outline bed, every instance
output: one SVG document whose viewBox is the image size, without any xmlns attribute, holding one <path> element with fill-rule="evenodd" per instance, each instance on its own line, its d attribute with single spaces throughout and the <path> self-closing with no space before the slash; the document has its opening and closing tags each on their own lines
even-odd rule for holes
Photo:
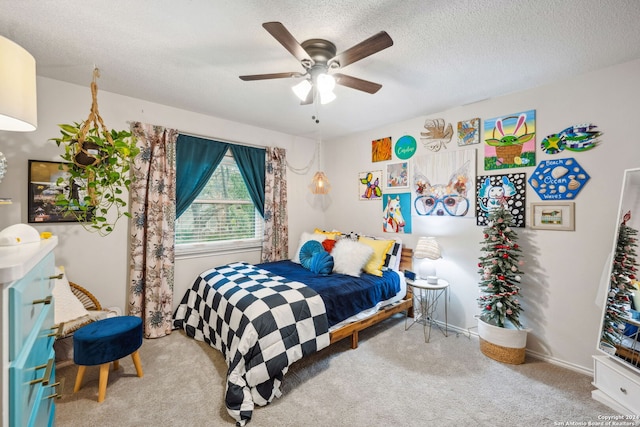
<svg viewBox="0 0 640 427">
<path fill-rule="evenodd" d="M 319 275 L 300 265 L 289 260 L 255 265 L 239 262 L 213 268 L 203 272 L 196 278 L 192 287 L 185 294 L 174 314 L 174 327 L 184 330 L 188 336 L 207 343 L 223 353 L 228 367 L 225 400 L 227 410 L 241 427 L 251 419 L 255 405 L 264 406 L 280 395 L 280 385 L 289 366 L 298 360 L 345 338 L 351 337 L 351 348 L 357 348 L 360 331 L 397 313 L 412 309 L 412 300 L 400 271 L 410 267 L 412 250 L 403 248 L 397 265 L 384 271 L 380 278 L 364 273 L 358 278 L 338 273 Z"/>
</svg>

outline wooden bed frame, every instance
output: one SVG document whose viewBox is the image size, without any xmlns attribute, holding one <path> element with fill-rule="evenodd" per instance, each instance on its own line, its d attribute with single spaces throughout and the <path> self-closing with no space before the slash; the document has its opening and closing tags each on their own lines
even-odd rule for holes
<svg viewBox="0 0 640 427">
<path fill-rule="evenodd" d="M 407 315 L 413 317 L 413 296 L 408 286 L 407 289 L 407 294 L 402 300 L 382 308 L 376 313 L 369 317 L 346 325 L 337 329 L 330 333 L 330 345 L 347 337 L 351 337 L 351 348 L 355 350 L 358 346 L 358 337 L 359 331 L 363 330 L 384 320 L 399 312 L 407 311 Z M 402 272 L 407 269 L 412 269 L 412 262 L 413 250 L 409 248 L 403 248 L 402 250 L 399 271 Z"/>
</svg>

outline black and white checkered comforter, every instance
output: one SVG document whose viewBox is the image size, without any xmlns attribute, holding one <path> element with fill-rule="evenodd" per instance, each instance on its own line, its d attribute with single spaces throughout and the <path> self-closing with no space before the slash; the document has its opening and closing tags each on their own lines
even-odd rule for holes
<svg viewBox="0 0 640 427">
<path fill-rule="evenodd" d="M 279 389 L 282 378 L 292 363 L 329 345 L 330 340 L 324 303 L 316 292 L 302 283 L 286 279 L 252 265 L 244 263 L 234 263 L 203 272 L 184 296 L 174 315 L 174 327 L 183 328 L 190 337 L 206 342 L 223 353 L 228 364 L 226 394 L 226 404 L 228 411 L 241 427 L 251 419 L 254 404 L 265 405 L 281 394 Z"/>
</svg>

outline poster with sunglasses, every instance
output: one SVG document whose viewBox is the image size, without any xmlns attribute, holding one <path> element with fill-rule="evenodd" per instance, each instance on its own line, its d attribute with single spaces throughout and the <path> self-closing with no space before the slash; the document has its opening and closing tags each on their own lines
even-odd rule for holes
<svg viewBox="0 0 640 427">
<path fill-rule="evenodd" d="M 511 173 L 513 174 L 478 176 L 476 182 L 476 223 L 480 226 L 487 226 L 489 213 L 492 209 L 501 205 L 507 206 L 513 217 L 512 227 L 525 227 L 526 199 L 526 173 Z"/>
<path fill-rule="evenodd" d="M 412 211 L 415 215 L 423 217 L 435 216 L 472 217 L 474 213 L 475 197 L 473 193 L 475 186 L 475 149 L 467 149 L 414 157 L 413 172 L 411 183 L 412 197 Z"/>
</svg>

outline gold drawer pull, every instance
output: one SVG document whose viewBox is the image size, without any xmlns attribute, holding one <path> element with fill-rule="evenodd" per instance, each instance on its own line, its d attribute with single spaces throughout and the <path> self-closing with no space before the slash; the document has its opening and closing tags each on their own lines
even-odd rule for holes
<svg viewBox="0 0 640 427">
<path fill-rule="evenodd" d="M 32 385 L 42 382 L 43 385 L 48 385 L 51 378 L 51 375 L 53 371 L 54 358 L 51 358 L 46 365 L 42 365 L 35 367 L 36 370 L 41 369 L 46 366 L 46 368 L 45 372 L 42 378 L 32 380 L 29 384 Z"/>
<path fill-rule="evenodd" d="M 621 387 L 620 386 L 620 390 L 623 394 L 627 394 L 627 390 L 625 388 Z"/>
<path fill-rule="evenodd" d="M 63 277 L 63 273 L 60 273 L 60 274 L 52 276 L 49 276 L 48 280 L 49 279 L 62 279 Z"/>
<path fill-rule="evenodd" d="M 50 328 L 50 330 L 54 330 L 55 328 L 55 331 L 56 332 L 47 334 L 47 337 L 56 337 L 56 339 L 61 337 L 62 336 L 62 332 L 64 325 L 64 323 L 60 323 L 60 324 L 58 327 L 54 328 Z"/>
<path fill-rule="evenodd" d="M 46 399 L 53 399 L 53 398 L 57 399 L 61 399 L 62 396 L 55 389 L 55 393 L 46 397 Z M 50 387 L 57 388 L 61 383 L 59 382 L 58 382 L 51 384 Z"/>
<path fill-rule="evenodd" d="M 43 299 L 33 300 L 32 304 L 34 305 L 39 304 L 44 304 L 46 305 L 51 304 L 52 300 L 52 296 L 50 295 Z"/>
</svg>

